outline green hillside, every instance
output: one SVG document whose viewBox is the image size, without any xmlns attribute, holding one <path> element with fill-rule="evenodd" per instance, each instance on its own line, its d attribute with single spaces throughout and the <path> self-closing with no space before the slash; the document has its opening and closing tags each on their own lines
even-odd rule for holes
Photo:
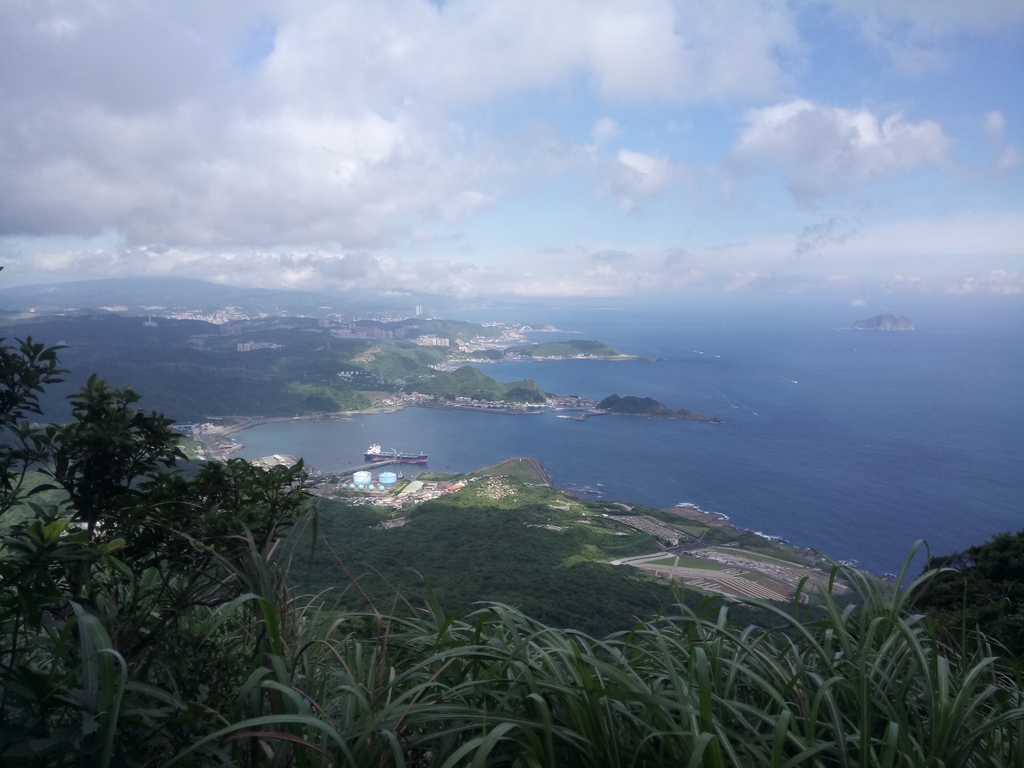
<svg viewBox="0 0 1024 768">
<path fill-rule="evenodd" d="M 382 381 L 390 384 L 399 385 L 412 380 L 424 373 L 431 373 L 430 366 L 440 364 L 446 359 L 448 352 L 445 348 L 418 346 L 407 344 L 375 347 L 372 352 L 372 359 L 363 364 L 364 368 L 378 376 Z"/>
<path fill-rule="evenodd" d="M 635 396 L 629 396 L 621 397 L 614 393 L 601 401 L 596 407 L 600 410 L 624 414 L 657 414 L 669 411 L 664 404 L 649 397 L 640 398 Z"/>
<path fill-rule="evenodd" d="M 452 372 L 433 371 L 419 375 L 414 382 L 405 385 L 405 392 L 415 392 L 448 399 L 467 397 L 471 399 L 523 403 L 543 403 L 546 399 L 546 393 L 537 386 L 535 382 L 528 380 L 506 383 L 499 382 L 473 366 L 463 366 Z"/>
<path fill-rule="evenodd" d="M 379 376 L 351 360 L 370 347 L 367 341 L 334 338 L 316 327 L 315 320 L 270 321 L 236 335 L 221 335 L 222 327 L 201 321 L 158 319 L 156 327 L 143 326 L 144 318 L 105 314 L 94 314 L 75 317 L 46 317 L 0 329 L 0 336 L 10 338 L 36 337 L 65 343 L 61 358 L 72 371 L 65 382 L 50 387 L 43 401 L 54 419 L 65 420 L 69 415 L 66 398 L 84 384 L 85 377 L 79 371 L 93 371 L 113 386 L 130 386 L 146 395 L 146 405 L 183 423 L 224 416 L 284 416 L 367 407 L 369 401 L 358 391 L 382 388 Z M 279 346 L 239 353 L 237 344 L 249 341 L 263 342 Z M 339 377 L 339 372 L 349 372 L 349 378 Z"/>
<path fill-rule="evenodd" d="M 404 526 L 387 531 L 373 528 L 383 518 L 366 507 L 346 507 L 336 502 L 320 501 L 320 531 L 373 602 L 389 605 L 398 591 L 409 600 L 424 596 L 424 581 L 430 585 L 445 611 L 455 611 L 482 599 L 517 605 L 530 614 L 556 626 L 571 627 L 598 634 L 629 628 L 639 616 L 655 614 L 674 600 L 669 585 L 630 569 L 602 565 L 610 559 L 657 550 L 650 538 L 639 534 L 617 537 L 614 530 L 626 530 L 620 526 L 594 527 L 567 524 L 567 514 L 550 509 L 546 504 L 522 503 L 505 509 L 482 502 L 465 506 L 438 500 L 420 506 Z M 343 569 L 325 548 L 319 550 L 314 561 L 307 558 L 307 547 L 298 547 L 290 572 L 296 589 L 308 594 L 348 582 Z M 368 606 L 362 595 L 350 587 L 341 600 L 349 610 L 363 610 Z M 538 526 L 560 524 L 564 527 L 561 533 Z"/>
</svg>

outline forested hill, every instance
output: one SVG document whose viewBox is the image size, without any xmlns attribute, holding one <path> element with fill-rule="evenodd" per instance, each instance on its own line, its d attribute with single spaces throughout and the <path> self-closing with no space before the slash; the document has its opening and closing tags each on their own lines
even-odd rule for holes
<svg viewBox="0 0 1024 768">
<path fill-rule="evenodd" d="M 475 400 L 482 400 L 540 404 L 545 402 L 547 395 L 532 379 L 506 383 L 499 382 L 473 366 L 463 366 L 452 372 L 439 371 L 422 374 L 412 383 L 406 385 L 404 390 L 449 399 L 465 397 Z"/>
<path fill-rule="evenodd" d="M 198 320 L 136 317 L 107 312 L 89 312 L 71 316 L 42 316 L 0 327 L 0 337 L 42 339 L 65 347 L 60 354 L 74 372 L 90 371 L 117 387 L 129 386 L 146 394 L 147 406 L 185 423 L 226 416 L 289 416 L 369 408 L 377 393 L 400 391 L 404 386 L 431 395 L 541 404 L 546 396 L 532 380 L 503 384 L 473 368 L 457 375 L 434 370 L 448 358 L 451 348 L 418 346 L 403 338 L 383 342 L 360 338 L 338 338 L 309 317 L 272 318 L 220 325 Z M 75 372 L 62 384 L 55 384 L 45 396 L 51 417 L 64 421 L 70 414 L 65 399 L 85 382 L 83 377 Z M 458 336 L 490 330 L 473 324 L 431 320 L 415 329 Z"/>
<path fill-rule="evenodd" d="M 283 416 L 364 408 L 372 403 L 361 391 L 383 389 L 382 380 L 351 360 L 371 346 L 367 340 L 332 338 L 324 332 L 314 332 L 316 320 L 268 319 L 261 327 L 249 329 L 238 335 L 221 335 L 228 327 L 201 321 L 154 318 L 154 326 L 145 326 L 146 318 L 104 313 L 70 317 L 44 317 L 32 323 L 19 323 L 0 330 L 0 336 L 10 339 L 28 337 L 66 346 L 60 357 L 72 371 L 65 383 L 53 386 L 47 394 L 47 407 L 53 418 L 63 420 L 68 416 L 65 397 L 83 385 L 89 371 L 116 387 L 129 386 L 146 395 L 145 405 L 184 423 L 221 416 Z M 238 352 L 239 343 L 254 342 L 269 345 L 249 352 Z"/>
<path fill-rule="evenodd" d="M 1003 645 L 1010 654 L 1024 660 L 1024 529 L 1015 534 L 1005 533 L 998 535 L 988 542 L 951 555 L 934 557 L 928 563 L 928 568 L 949 569 L 939 574 L 916 596 L 915 605 L 930 612 L 950 638 L 958 638 L 965 623 L 970 628 L 979 627 Z"/>
<path fill-rule="evenodd" d="M 721 422 L 721 418 L 713 417 L 709 418 L 703 414 L 693 412 L 685 408 L 673 409 L 650 397 L 642 397 L 630 396 L 620 397 L 617 393 L 607 397 L 596 405 L 596 410 L 621 415 L 639 415 L 663 418 L 673 418 L 700 421 Z"/>
<path fill-rule="evenodd" d="M 635 415 L 658 415 L 670 411 L 664 404 L 649 397 L 642 397 L 630 396 L 620 397 L 617 393 L 607 397 L 598 404 L 596 409 L 615 413 Z"/>
</svg>

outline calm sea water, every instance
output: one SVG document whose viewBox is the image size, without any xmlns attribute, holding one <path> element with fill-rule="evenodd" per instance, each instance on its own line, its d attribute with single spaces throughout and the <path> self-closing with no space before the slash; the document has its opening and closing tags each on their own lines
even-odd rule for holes
<svg viewBox="0 0 1024 768">
<path fill-rule="evenodd" d="M 915 540 L 925 538 L 937 553 L 961 549 L 1024 523 L 1024 325 L 1006 321 L 1020 313 L 950 312 L 941 308 L 918 308 L 915 333 L 875 333 L 838 330 L 850 320 L 841 314 L 700 313 L 669 309 L 486 311 L 463 313 L 467 320 L 525 319 L 583 332 L 579 335 L 535 334 L 535 341 L 593 337 L 627 352 L 664 358 L 658 363 L 577 361 L 483 365 L 483 371 L 504 381 L 531 377 L 546 391 L 600 398 L 612 393 L 640 395 L 726 419 L 723 424 L 608 416 L 577 422 L 554 416 L 512 416 L 420 409 L 336 421 L 269 424 L 239 434 L 246 459 L 282 452 L 303 456 L 315 469 L 334 470 L 358 464 L 367 445 L 429 452 L 432 471 L 467 471 L 514 455 L 536 456 L 559 486 L 590 487 L 613 499 L 664 507 L 685 501 L 728 515 L 737 526 L 783 536 L 797 545 L 812 546 L 876 572 L 897 570 Z"/>
</svg>

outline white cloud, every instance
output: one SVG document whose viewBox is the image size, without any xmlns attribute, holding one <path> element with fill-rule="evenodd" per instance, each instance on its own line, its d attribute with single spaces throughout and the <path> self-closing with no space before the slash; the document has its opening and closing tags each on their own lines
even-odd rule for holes
<svg viewBox="0 0 1024 768">
<path fill-rule="evenodd" d="M 0 70 L 4 78 L 4 108 L 0 115 L 1 237 L 120 232 L 132 242 L 162 242 L 180 245 L 338 243 L 348 247 L 386 247 L 436 219 L 456 221 L 512 193 L 523 180 L 536 180 L 581 159 L 546 152 L 543 142 L 494 139 L 458 118 L 459 110 L 506 97 L 582 87 L 612 102 L 676 102 L 769 95 L 785 80 L 779 58 L 800 48 L 790 10 L 774 0 L 738 0 L 726 9 L 691 0 L 521 2 L 396 0 L 331 0 L 206 3 L 164 0 L 144 4 L 69 2 L 0 4 Z M 664 189 L 671 171 L 665 159 L 626 150 L 611 166 L 606 190 L 627 212 Z M 609 140 L 617 126 L 607 117 L 594 126 L 595 142 Z M 249 49 L 254 27 L 266 37 L 257 53 Z"/>
<path fill-rule="evenodd" d="M 658 258 L 643 258 L 611 248 L 590 255 L 586 268 L 580 269 L 578 262 L 553 261 L 547 252 L 511 254 L 505 261 L 515 267 L 491 268 L 463 260 L 413 258 L 357 252 L 345 253 L 326 250 L 281 252 L 258 249 L 152 248 L 128 247 L 81 250 L 54 250 L 6 258 L 4 262 L 16 272 L 74 274 L 81 278 L 134 275 L 196 277 L 222 283 L 252 287 L 283 287 L 319 291 L 367 290 L 389 296 L 408 295 L 411 291 L 460 296 L 499 294 L 518 296 L 620 296 L 641 293 L 669 293 L 705 283 L 709 275 L 698 269 L 664 271 Z"/>
<path fill-rule="evenodd" d="M 617 154 L 616 159 L 605 166 L 605 178 L 601 185 L 601 191 L 615 200 L 620 210 L 627 213 L 634 210 L 645 201 L 660 195 L 675 181 L 681 177 L 683 170 L 668 158 L 622 149 Z"/>
<path fill-rule="evenodd" d="M 610 249 L 593 253 L 588 258 L 593 261 L 607 263 L 624 262 L 632 260 L 635 258 L 634 254 L 619 250 Z"/>
<path fill-rule="evenodd" d="M 862 307 L 866 306 L 866 302 L 861 299 L 855 299 L 850 302 L 850 306 L 855 307 Z"/>
<path fill-rule="evenodd" d="M 474 190 L 467 190 L 459 193 L 441 206 L 442 217 L 447 221 L 456 221 L 466 218 L 476 211 L 494 202 L 494 198 Z"/>
<path fill-rule="evenodd" d="M 990 34 L 1000 32 L 1024 22 L 1024 6 L 1017 0 L 923 0 L 828 0 L 832 5 L 858 19 L 894 26 L 909 24 L 915 34 L 926 37 L 937 37 L 966 32 L 976 34 Z"/>
<path fill-rule="evenodd" d="M 794 251 L 796 256 L 815 255 L 829 244 L 842 244 L 851 239 L 858 237 L 860 233 L 840 217 L 833 216 L 826 220 L 818 223 L 806 226 L 800 231 Z"/>
<path fill-rule="evenodd" d="M 373 290 L 611 295 L 620 292 L 729 284 L 736 290 L 798 254 L 815 255 L 802 264 L 848 254 L 864 259 L 1020 253 L 1021 213 L 955 213 L 886 224 L 847 210 L 797 231 L 772 222 L 770 235 L 758 235 L 758 212 L 740 223 L 695 193 L 674 221 L 651 222 L 665 241 L 635 243 L 623 235 L 643 217 L 607 222 L 609 242 L 587 243 L 584 253 L 622 250 L 635 258 L 526 269 L 490 217 L 476 242 L 451 240 L 452 226 L 522 193 L 570 189 L 578 177 L 626 214 L 697 178 L 713 182 L 736 208 L 748 202 L 734 172 L 780 167 L 800 201 L 816 201 L 834 189 L 947 161 L 947 137 L 935 122 L 796 100 L 750 111 L 726 167 L 684 165 L 679 158 L 718 152 L 701 135 L 710 122 L 688 105 L 710 102 L 718 114 L 792 93 L 803 50 L 793 19 L 805 6 L 783 0 L 635 0 L 496 1 L 488 0 L 307 0 L 102 2 L 62 0 L 36 3 L 0 3 L 0 71 L 4 100 L 0 115 L 0 246 L 67 236 L 166 247 L 85 249 L 41 247 L 36 268 L 99 274 L 192 274 L 252 285 L 371 286 Z M 1021 16 L 1009 3 L 965 4 L 867 0 L 857 20 L 873 19 L 887 41 L 901 24 L 924 46 L 961 30 L 993 35 Z M 995 111 L 984 118 L 998 168 L 1011 169 L 1024 163 L 1020 149 L 1005 144 L 1005 117 Z M 580 136 L 574 145 L 543 121 L 552 115 Z M 655 124 L 667 117 L 677 127 L 678 146 Z M 733 228 L 730 244 L 708 245 L 711 234 Z M 860 273 L 846 264 L 817 267 L 823 279 L 829 272 Z M 509 231 L 527 214 L 507 207 Z M 669 251 L 685 242 L 686 256 Z M 399 259 L 395 253 L 432 257 Z"/>
<path fill-rule="evenodd" d="M 998 269 L 983 275 L 967 277 L 957 284 L 951 285 L 947 288 L 947 292 L 963 294 L 986 293 L 1004 295 L 1017 295 L 1024 294 L 1024 281 L 1018 272 Z"/>
<path fill-rule="evenodd" d="M 1017 0 L 823 0 L 858 25 L 865 40 L 886 54 L 898 69 L 911 76 L 918 76 L 926 72 L 950 66 L 957 51 L 950 43 L 951 38 L 964 35 L 991 37 L 1010 33 L 1024 23 L 1024 5 Z"/>
<path fill-rule="evenodd" d="M 591 132 L 593 142 L 598 145 L 603 144 L 620 133 L 620 129 L 616 121 L 608 117 L 603 117 L 595 122 Z"/>
<path fill-rule="evenodd" d="M 896 258 L 925 258 L 944 259 L 982 255 L 1020 258 L 1024 253 L 1024 211 L 966 212 L 951 215 L 899 220 L 861 228 L 861 236 L 842 244 L 830 244 L 823 249 L 824 254 L 836 256 L 842 254 L 866 260 L 884 260 Z"/>
<path fill-rule="evenodd" d="M 1002 113 L 996 109 L 987 113 L 984 118 L 984 130 L 987 137 L 990 141 L 1001 143 L 1004 137 L 1006 125 L 1006 120 Z"/>
<path fill-rule="evenodd" d="M 1024 164 L 1024 151 L 1015 146 L 1006 146 L 1000 152 L 996 162 L 996 168 L 1001 171 L 1011 170 Z"/>
<path fill-rule="evenodd" d="M 103 275 L 111 276 L 134 275 L 197 277 L 223 283 L 253 287 L 282 287 L 326 291 L 336 290 L 415 291 L 460 295 L 476 293 L 487 273 L 481 266 L 462 261 L 404 259 L 388 255 L 371 255 L 364 253 L 340 253 L 323 250 L 300 252 L 279 252 L 259 250 L 221 250 L 169 248 L 151 249 L 126 247 L 118 249 L 44 252 L 14 260 L 14 266 L 47 272 L 72 273 L 84 277 Z"/>
<path fill-rule="evenodd" d="M 853 110 L 801 100 L 796 100 L 766 108 L 749 110 L 745 116 L 746 124 L 732 150 L 732 162 L 741 172 L 763 167 L 781 167 L 788 176 L 791 192 L 800 200 L 807 201 L 827 195 L 830 191 L 875 178 L 911 170 L 924 164 L 941 164 L 946 160 L 948 141 L 938 124 L 929 120 L 909 124 L 899 113 L 881 119 L 867 109 Z"/>
<path fill-rule="evenodd" d="M 331 100 L 401 95 L 450 103 L 487 101 L 504 94 L 546 88 L 579 79 L 589 81 L 597 94 L 620 101 L 687 100 L 770 93 L 782 79 L 778 53 L 799 44 L 794 24 L 786 8 L 770 0 L 740 0 L 723 9 L 693 0 L 649 0 L 639 3 L 605 0 L 490 2 L 486 0 L 451 0 L 440 5 L 418 0 L 389 2 L 311 2 L 280 27 L 273 54 L 266 67 L 269 86 L 292 90 L 297 82 L 308 81 L 317 98 Z"/>
<path fill-rule="evenodd" d="M 723 289 L 727 292 L 734 292 L 747 290 L 755 283 L 764 277 L 757 272 L 753 271 L 742 273 L 735 273 Z"/>
<path fill-rule="evenodd" d="M 1024 164 L 1024 151 L 1017 147 L 1005 143 L 1005 135 L 1007 122 L 1004 116 L 999 110 L 989 111 L 984 117 L 983 124 L 984 133 L 996 155 L 995 168 L 999 171 L 1007 171 Z"/>
</svg>

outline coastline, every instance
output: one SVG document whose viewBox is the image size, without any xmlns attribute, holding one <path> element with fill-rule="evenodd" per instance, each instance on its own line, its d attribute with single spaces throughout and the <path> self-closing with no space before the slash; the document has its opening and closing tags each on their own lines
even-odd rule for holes
<svg viewBox="0 0 1024 768">
<path fill-rule="evenodd" d="M 529 356 L 503 358 L 499 360 L 488 359 L 465 358 L 446 361 L 444 370 L 449 370 L 459 367 L 464 364 L 499 364 L 505 362 L 533 362 L 538 363 L 554 361 L 608 361 L 619 362 L 623 361 L 646 362 L 663 362 L 664 358 L 630 355 L 612 356 L 608 357 L 584 356 L 561 357 Z"/>
<path fill-rule="evenodd" d="M 207 458 L 224 461 L 244 448 L 243 444 L 230 437 L 235 434 L 266 424 L 306 421 L 347 420 L 359 415 L 375 415 L 393 413 L 410 407 L 516 416 L 541 415 L 548 411 L 563 410 L 547 404 L 530 404 L 523 407 L 492 406 L 458 403 L 407 402 L 359 410 L 314 413 L 293 416 L 263 417 L 243 417 L 237 416 L 221 417 L 216 420 L 230 420 L 234 423 L 221 425 L 211 422 L 206 422 L 193 428 L 190 437 L 196 441 L 200 449 Z M 558 418 L 582 421 L 598 416 L 620 416 L 683 420 L 707 423 L 723 423 L 724 419 L 672 409 L 668 412 L 659 414 L 631 414 L 589 410 L 575 416 L 558 415 Z"/>
<path fill-rule="evenodd" d="M 539 415 L 544 413 L 548 406 L 543 405 L 531 410 L 492 408 L 454 404 L 403 403 L 384 407 L 373 407 L 361 410 L 325 412 L 293 416 L 267 417 L 243 417 L 237 416 L 219 417 L 218 420 L 230 420 L 235 423 L 220 425 L 208 422 L 194 428 L 189 436 L 196 441 L 199 447 L 210 459 L 225 460 L 244 448 L 244 444 L 232 439 L 231 435 L 264 425 L 276 423 L 290 423 L 302 421 L 347 420 L 360 415 L 376 415 L 393 413 L 412 407 L 429 408 L 439 410 L 456 410 L 504 415 Z"/>
<path fill-rule="evenodd" d="M 231 435 L 265 424 L 332 419 L 346 419 L 356 415 L 393 413 L 408 407 L 421 407 L 442 410 L 465 410 L 513 415 L 541 414 L 551 406 L 545 406 L 532 411 L 505 411 L 468 406 L 411 403 L 360 411 L 342 411 L 329 414 L 315 414 L 293 417 L 272 417 L 239 419 L 236 423 L 217 428 L 204 438 L 196 438 L 206 454 L 206 458 L 216 460 L 226 460 L 245 446 L 238 441 L 231 439 Z M 752 529 L 741 529 L 731 522 L 729 516 L 722 513 L 704 510 L 692 503 L 683 503 L 661 510 L 667 514 L 738 536 L 753 535 L 763 539 L 765 544 L 784 548 L 796 556 L 810 559 L 814 562 L 823 560 L 822 555 L 815 550 L 794 545 L 780 536 L 771 535 Z M 577 489 L 558 487 L 548 474 L 541 461 L 525 456 L 502 460 L 495 467 L 509 460 L 519 460 L 531 475 L 548 487 L 577 498 Z M 585 418 L 594 415 L 615 415 L 633 416 L 646 414 L 587 413 L 581 415 Z M 856 565 L 855 561 L 840 561 L 847 565 Z M 494 467 L 483 467 L 473 472 L 480 472 Z M 690 420 L 711 421 L 707 418 Z"/>
</svg>

